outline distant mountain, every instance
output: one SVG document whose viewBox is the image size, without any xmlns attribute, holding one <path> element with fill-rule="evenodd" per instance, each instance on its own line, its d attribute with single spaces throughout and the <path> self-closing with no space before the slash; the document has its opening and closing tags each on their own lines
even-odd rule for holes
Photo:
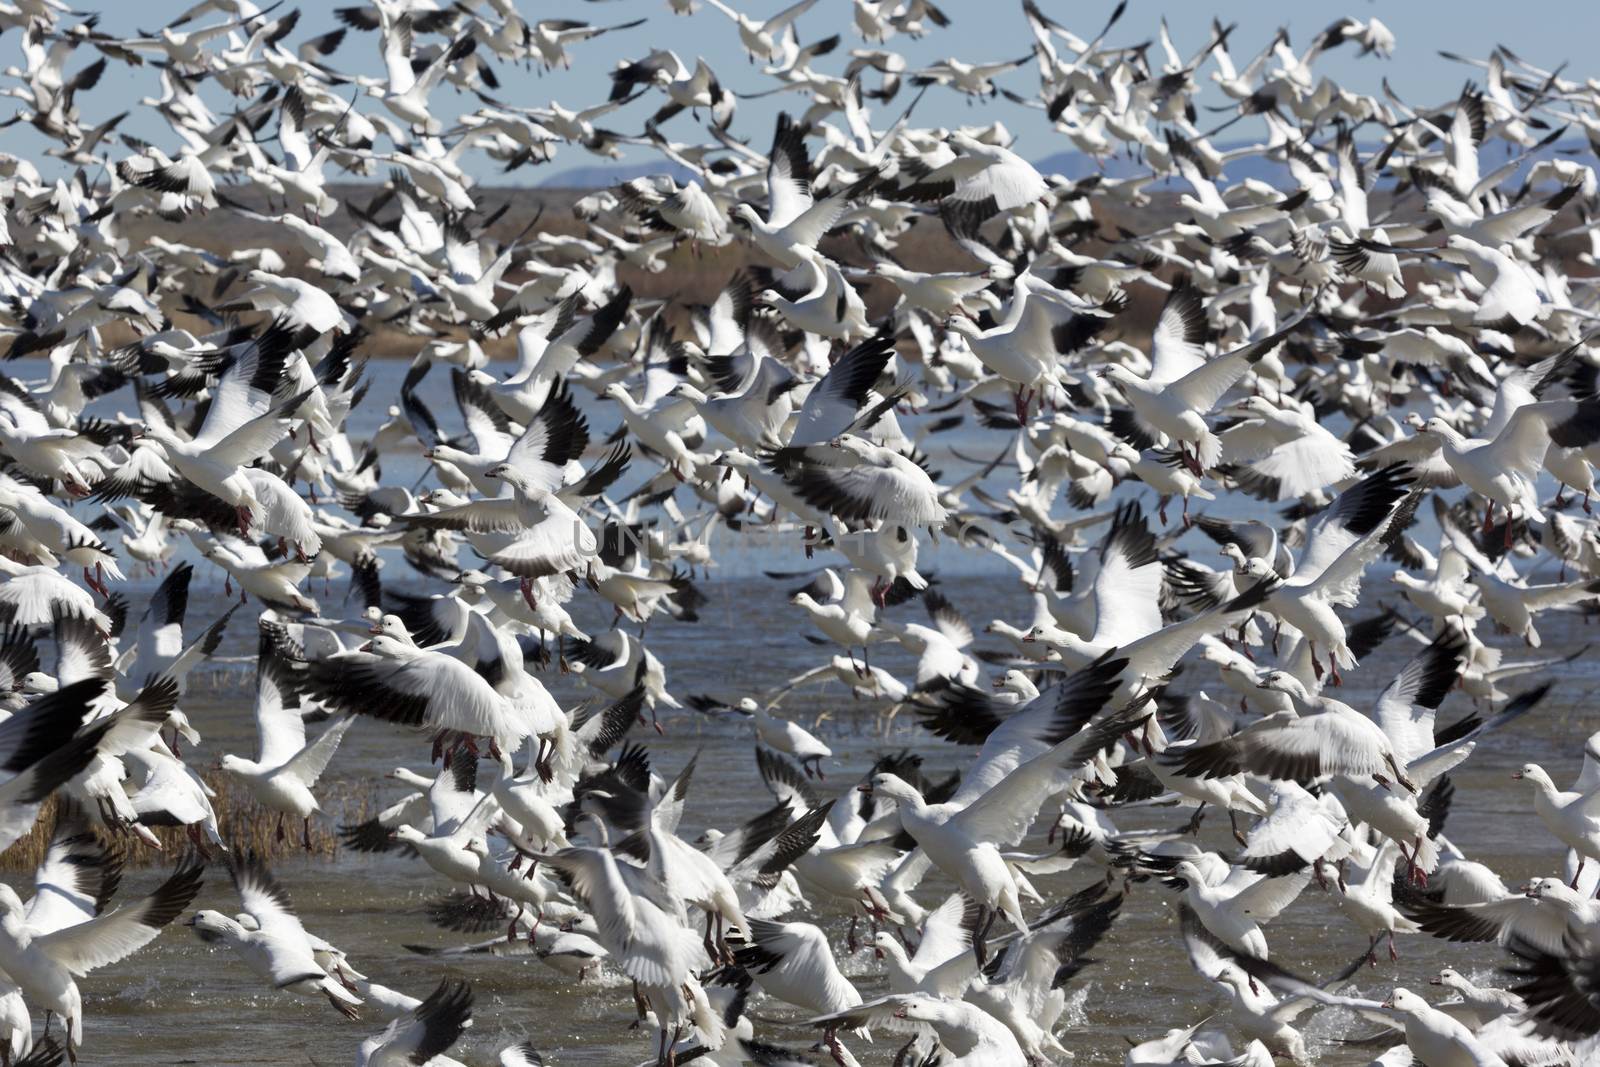
<svg viewBox="0 0 1600 1067">
<path fill-rule="evenodd" d="M 681 184 L 694 177 L 692 173 L 675 163 L 663 160 L 655 163 L 620 164 L 598 164 L 567 169 L 557 173 L 536 184 L 536 188 L 553 189 L 597 189 L 612 186 L 636 177 L 666 174 Z"/>
</svg>

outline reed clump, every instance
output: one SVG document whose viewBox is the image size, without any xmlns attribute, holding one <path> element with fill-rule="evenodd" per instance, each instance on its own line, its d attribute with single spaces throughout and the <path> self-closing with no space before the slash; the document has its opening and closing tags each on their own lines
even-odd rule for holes
<svg viewBox="0 0 1600 1067">
<path fill-rule="evenodd" d="M 200 771 L 201 777 L 214 794 L 210 799 L 218 820 L 219 832 L 231 849 L 252 850 L 268 860 L 283 858 L 310 858 L 333 861 L 341 850 L 336 828 L 339 823 L 365 821 L 376 809 L 372 783 L 358 780 L 336 780 L 325 782 L 318 792 L 326 814 L 312 816 L 309 851 L 304 846 L 299 820 L 285 819 L 280 839 L 278 814 L 262 808 L 243 785 L 213 766 Z M 98 832 L 113 839 L 121 851 L 127 868 L 169 866 L 194 847 L 188 830 L 183 827 L 152 827 L 162 846 L 158 850 L 133 833 Z M 43 860 L 55 820 L 57 797 L 47 799 L 33 828 L 0 855 L 0 872 L 31 874 Z M 200 839 L 216 860 L 222 858 L 201 828 Z"/>
</svg>

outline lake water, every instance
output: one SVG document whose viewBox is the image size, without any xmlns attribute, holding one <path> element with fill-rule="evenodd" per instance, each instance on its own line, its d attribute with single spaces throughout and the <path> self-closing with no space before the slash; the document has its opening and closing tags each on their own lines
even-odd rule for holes
<svg viewBox="0 0 1600 1067">
<path fill-rule="evenodd" d="M 346 949 L 355 965 L 375 979 L 420 997 L 445 974 L 471 979 L 477 994 L 476 1024 L 455 1054 L 470 1063 L 492 1063 L 503 1045 L 530 1038 L 553 1064 L 611 1066 L 651 1059 L 653 1035 L 627 1029 L 634 1013 L 627 989 L 614 983 L 580 987 L 530 957 L 442 962 L 407 952 L 409 942 L 445 946 L 469 940 L 431 928 L 420 909 L 447 886 L 419 861 L 344 853 L 334 862 L 288 859 L 275 867 L 308 928 Z M 84 979 L 87 1062 L 139 1065 L 348 1063 L 375 1023 L 345 1023 L 325 1003 L 270 991 L 225 950 L 211 949 L 176 926 L 135 957 Z M 784 594 L 794 583 L 762 579 L 760 569 L 804 566 L 797 544 L 768 544 L 749 553 L 720 548 L 699 624 L 653 621 L 647 642 L 666 665 L 671 692 L 733 696 L 771 691 L 830 653 L 803 641 Z M 1563 853 L 1532 813 L 1530 789 L 1509 779 L 1518 764 L 1537 760 L 1565 783 L 1579 768 L 1583 740 L 1595 727 L 1596 661 L 1586 657 L 1561 667 L 1551 696 L 1539 709 L 1487 744 L 1455 775 L 1458 791 L 1448 833 L 1470 855 L 1493 865 L 1509 883 L 1559 871 Z M 1126 1043 L 1200 1020 L 1218 1004 L 1210 987 L 1191 971 L 1177 933 L 1171 892 L 1150 881 L 1132 887 L 1119 922 L 1093 955 L 1099 961 L 1072 982 L 1085 998 L 1062 1039 L 1084 1065 L 1119 1062 Z M 665 716 L 665 737 L 637 729 L 657 768 L 670 777 L 696 750 L 702 753 L 684 824 L 690 834 L 710 825 L 731 826 L 769 803 L 755 771 L 748 727 L 685 713 Z M 933 772 L 960 767 L 967 752 L 928 737 L 903 716 L 887 737 L 878 732 L 877 709 L 831 684 L 795 692 L 784 708 L 827 740 L 837 754 L 825 784 L 842 793 L 883 750 L 910 748 L 922 753 Z M 1315 885 L 1267 930 L 1275 958 L 1309 975 L 1324 976 L 1351 960 L 1367 943 Z M 1026 594 L 993 557 L 944 547 L 925 555 L 924 569 L 938 572 L 946 595 L 979 626 L 995 617 L 1021 623 L 1031 614 Z M 248 677 L 241 668 L 207 675 L 186 706 L 206 741 L 190 758 L 209 767 L 226 751 L 249 753 L 253 746 Z M 329 796 L 353 794 L 398 763 L 424 769 L 426 744 L 374 722 L 362 722 L 350 732 L 329 773 Z M 1401 960 L 1358 975 L 1355 989 L 1377 995 L 1399 983 L 1420 990 L 1445 962 L 1475 977 L 1489 977 L 1501 954 L 1487 946 L 1454 946 L 1416 935 L 1399 940 Z M 1365 1064 L 1373 1053 L 1326 1042 L 1370 1030 L 1326 1011 L 1303 1016 L 1318 1063 Z M 1410 651 L 1405 641 L 1393 639 L 1350 675 L 1342 697 L 1359 705 L 1375 696 Z M 929 440 L 936 466 L 965 470 L 946 450 L 993 456 L 999 438 L 966 429 Z M 351 422 L 356 436 L 371 432 L 404 371 L 400 364 L 376 364 L 373 397 Z M 220 574 L 202 562 L 189 608 L 191 632 L 224 609 Z M 1575 650 L 1594 637 L 1579 615 L 1542 618 L 1547 653 Z M 196 905 L 232 913 L 237 904 L 224 870 L 217 866 Z M 843 963 L 868 998 L 885 990 L 869 951 Z M 1052 900 L 1088 885 L 1099 873 L 1086 867 L 1038 884 Z M 1187 811 L 1159 809 L 1116 819 L 1124 829 L 1180 824 Z M 241 615 L 228 634 L 221 655 L 250 655 L 255 628 Z M 408 485 L 421 473 L 417 456 L 385 456 L 387 480 Z M 796 1048 L 810 1044 L 811 1030 L 762 1025 L 761 1037 Z M 898 1043 L 883 1035 L 876 1046 L 851 1045 L 864 1064 L 888 1064 Z M 576 679 L 551 670 L 545 679 L 568 706 L 587 695 Z M 396 557 L 384 572 L 387 583 L 412 590 L 429 589 Z M 582 595 L 574 604 L 580 625 L 603 630 L 610 617 Z M 1201 839 L 1222 852 L 1232 848 L 1225 819 L 1211 817 Z M 907 678 L 910 660 L 882 645 L 873 660 Z M 125 877 L 123 894 L 148 891 L 160 874 L 141 870 Z M 812 917 L 843 940 L 846 913 L 826 910 Z M 1370 575 L 1365 603 L 1394 597 L 1382 574 Z M 125 586 L 137 615 L 153 582 L 135 579 Z M 1440 714 L 1448 722 L 1472 709 L 1467 698 L 1455 693 Z M 926 903 L 941 899 L 949 887 L 931 877 L 919 894 Z M 1193 533 L 1182 544 L 1210 563 L 1214 549 Z M 755 1008 L 764 1017 L 796 1019 L 799 1015 L 769 1001 Z M 593 411 L 597 439 L 616 423 L 608 407 Z M 344 589 L 312 589 L 334 615 Z M 442 388 L 434 407 L 453 426 L 452 406 Z M 1197 668 L 1186 684 L 1222 688 Z M 913 603 L 894 610 L 904 617 L 921 617 Z M 384 782 L 381 801 L 400 795 Z"/>
</svg>

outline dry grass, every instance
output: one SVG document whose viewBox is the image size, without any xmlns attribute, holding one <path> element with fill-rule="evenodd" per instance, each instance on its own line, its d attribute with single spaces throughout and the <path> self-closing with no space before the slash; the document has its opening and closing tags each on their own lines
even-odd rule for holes
<svg viewBox="0 0 1600 1067">
<path fill-rule="evenodd" d="M 285 821 L 283 839 L 278 839 L 278 815 L 261 808 L 242 785 L 213 765 L 200 773 L 202 778 L 215 794 L 211 799 L 222 837 L 232 849 L 252 850 L 269 860 L 281 857 L 336 860 L 341 847 L 333 831 L 337 822 L 359 822 L 375 813 L 373 785 L 364 781 L 332 781 L 321 790 L 323 807 L 332 815 L 314 816 L 311 825 L 311 848 L 309 853 L 303 848 L 301 828 L 293 819 Z M 179 826 L 153 829 L 163 847 L 158 851 L 130 832 L 115 838 L 129 868 L 168 866 L 192 847 L 188 832 Z M 32 830 L 0 855 L 0 872 L 32 874 L 44 857 L 55 821 L 56 797 L 47 800 Z"/>
</svg>

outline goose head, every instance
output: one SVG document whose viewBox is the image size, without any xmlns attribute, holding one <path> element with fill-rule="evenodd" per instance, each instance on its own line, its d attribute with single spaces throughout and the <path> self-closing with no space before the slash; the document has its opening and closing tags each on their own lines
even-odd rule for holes
<svg viewBox="0 0 1600 1067">
<path fill-rule="evenodd" d="M 1090 372 L 1091 376 L 1115 384 L 1119 384 L 1142 380 L 1131 369 L 1120 363 L 1106 363 L 1094 368 Z"/>
<path fill-rule="evenodd" d="M 1036 698 L 1040 691 L 1033 681 L 1022 671 L 1011 669 L 1005 672 L 995 684 L 995 688 L 1005 690 L 1015 694 L 1019 697 L 1030 700 Z"/>
<path fill-rule="evenodd" d="M 433 784 L 433 779 L 425 777 L 408 768 L 402 767 L 397 767 L 388 772 L 385 777 L 392 780 L 399 781 L 419 790 L 428 790 Z"/>
<path fill-rule="evenodd" d="M 1235 561 L 1236 569 L 1245 576 L 1263 580 L 1274 577 L 1275 573 L 1270 565 L 1263 559 L 1253 557 Z"/>
<path fill-rule="evenodd" d="M 1436 977 L 1430 980 L 1429 985 L 1446 987 L 1459 990 L 1470 983 L 1456 970 L 1446 967 L 1441 970 Z"/>
<path fill-rule="evenodd" d="M 391 613 L 386 613 L 381 615 L 368 632 L 374 636 L 387 636 L 402 643 L 415 644 L 408 629 L 399 617 Z"/>
<path fill-rule="evenodd" d="M 244 927 L 237 921 L 215 910 L 199 910 L 182 924 L 192 929 L 197 937 L 204 943 L 216 943 L 231 934 L 236 935 L 245 932 Z"/>
<path fill-rule="evenodd" d="M 912 995 L 896 998 L 898 1002 L 893 1011 L 894 1017 L 901 1020 L 930 1023 L 941 1021 L 941 1015 L 939 1002 L 921 995 Z"/>
<path fill-rule="evenodd" d="M 669 395 L 686 399 L 698 406 L 706 404 L 710 398 L 707 394 L 689 382 L 681 382 L 671 390 Z"/>
<path fill-rule="evenodd" d="M 1119 459 L 1131 466 L 1141 462 L 1141 453 L 1127 442 L 1117 441 L 1109 452 L 1108 458 Z"/>
<path fill-rule="evenodd" d="M 59 689 L 59 681 L 53 676 L 41 671 L 34 671 L 24 675 L 21 680 L 20 687 L 23 692 L 34 695 L 53 693 Z"/>
<path fill-rule="evenodd" d="M 897 775 L 889 772 L 881 772 L 876 774 L 866 783 L 858 787 L 862 792 L 884 796 L 898 803 L 920 803 L 922 799 L 920 792 L 913 786 Z"/>
<path fill-rule="evenodd" d="M 1251 395 L 1226 408 L 1223 414 L 1246 417 L 1269 419 L 1283 413 L 1263 396 Z"/>
<path fill-rule="evenodd" d="M 1210 978 L 1214 983 L 1228 987 L 1236 993 L 1242 994 L 1250 987 L 1250 980 L 1248 976 L 1234 966 L 1228 966 Z"/>
<path fill-rule="evenodd" d="M 1427 1002 L 1419 996 L 1401 987 L 1396 987 L 1392 992 L 1389 998 L 1382 1003 L 1384 1007 L 1407 1013 L 1420 1011 L 1428 1007 Z"/>
<path fill-rule="evenodd" d="M 1424 420 L 1419 428 L 1418 432 L 1445 439 L 1453 439 L 1458 436 L 1457 431 L 1442 418 L 1435 416 Z"/>
<path fill-rule="evenodd" d="M 1309 700 L 1310 696 L 1309 692 L 1300 680 L 1286 671 L 1275 670 L 1268 672 L 1259 684 L 1258 688 L 1286 693 L 1303 701 Z"/>
<path fill-rule="evenodd" d="M 892 934 L 885 931 L 880 931 L 872 936 L 872 944 L 874 957 L 879 960 L 892 956 L 899 959 L 904 957 L 904 949 Z"/>
<path fill-rule="evenodd" d="M 1185 859 L 1178 862 L 1163 882 L 1171 888 L 1182 890 L 1195 886 L 1204 886 L 1206 881 L 1201 871 L 1192 861 Z"/>
<path fill-rule="evenodd" d="M 221 757 L 220 768 L 226 773 L 238 776 L 244 776 L 255 769 L 255 763 L 231 753 L 226 753 Z"/>
<path fill-rule="evenodd" d="M 402 656 L 410 649 L 415 648 L 414 644 L 409 644 L 387 634 L 376 635 L 359 649 L 371 653 L 383 658 L 396 658 Z"/>
<path fill-rule="evenodd" d="M 945 319 L 944 326 L 945 332 L 957 334 L 969 340 L 979 337 L 982 332 L 976 323 L 965 313 L 952 314 Z"/>
<path fill-rule="evenodd" d="M 1528 780 L 1545 789 L 1554 789 L 1554 783 L 1546 771 L 1536 763 L 1525 763 L 1520 769 L 1514 772 L 1511 777 L 1515 780 Z"/>
<path fill-rule="evenodd" d="M 1537 900 L 1551 899 L 1559 903 L 1577 903 L 1574 891 L 1568 887 L 1567 883 L 1559 879 L 1546 877 L 1530 881 L 1523 892 L 1527 898 Z"/>
</svg>

